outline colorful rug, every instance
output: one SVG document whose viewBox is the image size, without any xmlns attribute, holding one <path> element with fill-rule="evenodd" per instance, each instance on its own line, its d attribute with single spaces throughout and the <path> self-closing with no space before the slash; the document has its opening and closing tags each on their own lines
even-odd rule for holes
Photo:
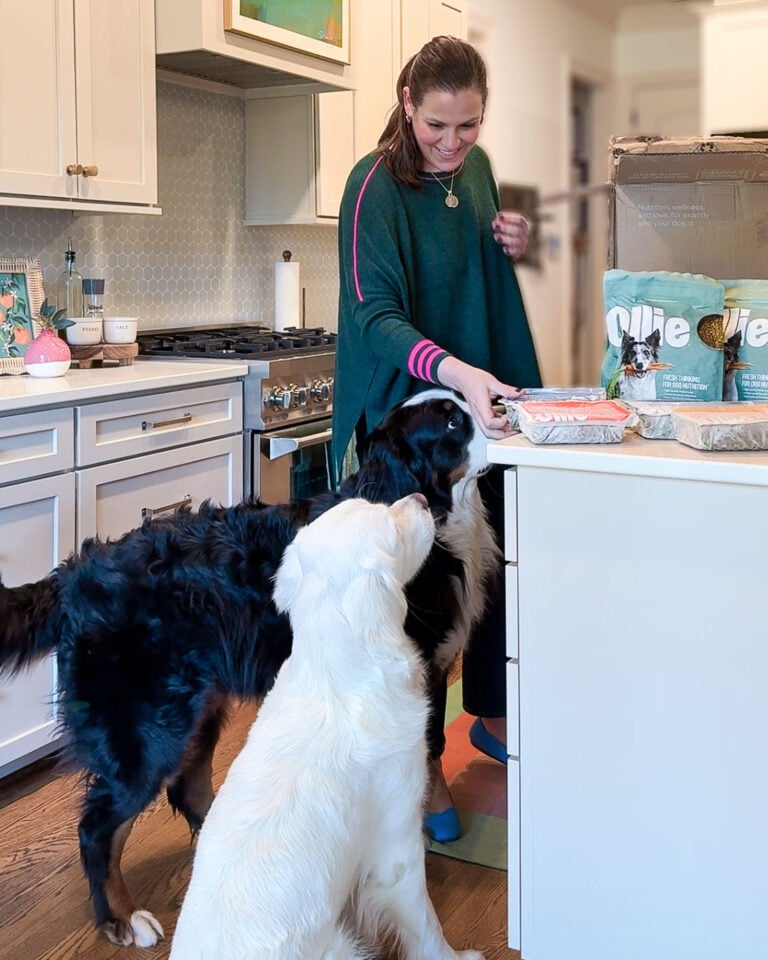
<svg viewBox="0 0 768 960">
<path fill-rule="evenodd" d="M 457 680 L 449 686 L 446 714 L 446 748 L 443 758 L 443 769 L 462 822 L 463 836 L 458 840 L 448 844 L 430 842 L 428 848 L 431 852 L 501 870 L 506 870 L 507 842 L 506 767 L 476 750 L 469 741 L 469 729 L 474 719 L 462 711 L 461 681 Z"/>
</svg>

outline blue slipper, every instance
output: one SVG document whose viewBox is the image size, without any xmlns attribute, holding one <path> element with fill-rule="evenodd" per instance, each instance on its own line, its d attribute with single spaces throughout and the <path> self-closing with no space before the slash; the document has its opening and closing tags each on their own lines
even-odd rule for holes
<svg viewBox="0 0 768 960">
<path fill-rule="evenodd" d="M 472 745 L 478 750 L 493 759 L 503 764 L 507 764 L 508 757 L 505 745 L 488 731 L 483 723 L 481 718 L 477 717 L 472 724 L 469 731 L 469 739 Z"/>
<path fill-rule="evenodd" d="M 431 840 L 442 843 L 448 843 L 459 839 L 463 833 L 456 806 L 451 806 L 439 813 L 425 813 L 423 823 L 424 832 Z"/>
</svg>

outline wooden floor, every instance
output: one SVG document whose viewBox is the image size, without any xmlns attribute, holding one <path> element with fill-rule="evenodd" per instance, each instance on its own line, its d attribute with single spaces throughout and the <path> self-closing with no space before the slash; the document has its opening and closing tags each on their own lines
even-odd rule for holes
<svg viewBox="0 0 768 960">
<path fill-rule="evenodd" d="M 123 865 L 127 883 L 140 905 L 152 911 L 164 926 L 167 938 L 153 949 L 118 948 L 98 935 L 93 928 L 86 885 L 80 868 L 76 831 L 81 785 L 77 776 L 60 774 L 52 764 L 45 762 L 0 782 L 0 960 L 109 960 L 113 958 L 166 960 L 179 907 L 190 872 L 193 854 L 185 821 L 174 818 L 164 799 L 156 802 L 137 822 L 125 851 Z M 449 941 L 457 949 L 471 947 L 483 951 L 488 960 L 518 960 L 519 954 L 506 948 L 506 873 L 428 853 L 427 870 L 431 895 Z M 219 785 L 253 718 L 252 707 L 240 708 L 217 751 L 214 780 Z M 384 950 L 382 957 L 395 957 Z"/>
</svg>

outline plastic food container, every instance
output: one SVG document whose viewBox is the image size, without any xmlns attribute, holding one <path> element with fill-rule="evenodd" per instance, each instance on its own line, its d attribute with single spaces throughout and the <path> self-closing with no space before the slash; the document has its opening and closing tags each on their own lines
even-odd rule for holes
<svg viewBox="0 0 768 960">
<path fill-rule="evenodd" d="M 138 319 L 134 317 L 105 317 L 103 321 L 104 342 L 117 344 L 124 343 L 131 343 L 136 340 L 138 324 Z"/>
<path fill-rule="evenodd" d="M 705 408 L 677 407 L 671 415 L 677 441 L 697 449 L 713 451 L 743 451 L 768 449 L 768 405 L 752 404 L 746 407 L 734 405 Z"/>
<path fill-rule="evenodd" d="M 667 401 L 633 401 L 625 399 L 621 401 L 637 414 L 637 421 L 633 429 L 639 435 L 647 439 L 653 439 L 672 440 L 676 439 L 672 416 L 673 411 L 684 409 L 705 410 L 715 408 L 719 409 L 736 407 L 742 410 L 745 405 L 752 406 L 747 401 L 725 402 L 711 402 L 703 401 L 699 404 L 681 403 L 675 403 Z"/>
<path fill-rule="evenodd" d="M 615 443 L 623 440 L 625 428 L 634 424 L 636 416 L 629 408 L 614 400 L 564 400 L 551 402 L 539 401 L 523 401 L 518 403 L 518 415 L 520 430 L 531 442 L 539 444 L 576 444 Z"/>
<path fill-rule="evenodd" d="M 72 325 L 65 328 L 65 335 L 67 342 L 71 345 L 92 345 L 100 343 L 102 339 L 103 327 L 101 318 L 86 317 L 80 318 L 71 317 Z"/>
<path fill-rule="evenodd" d="M 518 427 L 518 419 L 517 408 L 520 403 L 526 401 L 550 401 L 570 399 L 597 400 L 606 398 L 606 389 L 599 387 L 545 387 L 541 388 L 528 388 L 524 390 L 520 397 L 513 400 L 502 398 L 502 402 L 505 408 L 508 419 L 511 425 L 516 428 Z"/>
</svg>

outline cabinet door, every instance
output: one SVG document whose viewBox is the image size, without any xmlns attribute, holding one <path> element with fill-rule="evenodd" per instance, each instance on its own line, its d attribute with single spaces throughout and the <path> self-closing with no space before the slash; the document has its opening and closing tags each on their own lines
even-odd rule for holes
<svg viewBox="0 0 768 960">
<path fill-rule="evenodd" d="M 12 586 L 40 579 L 74 550 L 74 473 L 0 487 L 0 567 L 5 585 Z M 0 777 L 55 748 L 56 710 L 53 698 L 56 684 L 55 661 L 51 656 L 13 679 L 0 681 Z"/>
<path fill-rule="evenodd" d="M 71 198 L 77 196 L 78 177 L 66 174 L 66 166 L 77 161 L 75 98 L 74 30 L 72 5 L 55 0 L 36 0 L 25 3 L 18 0 L 0 0 L 0 22 L 5 40 L 0 65 L 0 192 Z"/>
<path fill-rule="evenodd" d="M 319 218 L 338 218 L 343 191 L 354 160 L 354 120 L 353 115 L 354 95 L 350 90 L 319 94 L 316 101 L 316 213 Z"/>
<path fill-rule="evenodd" d="M 267 224 L 310 223 L 315 220 L 314 172 L 315 168 L 313 106 L 312 95 L 292 95 L 251 99 L 246 104 L 246 199 L 245 224 Z"/>
<path fill-rule="evenodd" d="M 430 36 L 446 35 L 466 39 L 467 31 L 466 0 L 429 0 L 430 28 Z"/>
<path fill-rule="evenodd" d="M 448 35 L 466 39 L 467 31 L 466 0 L 401 0 L 401 55 L 403 64 L 431 38 L 438 35 Z"/>
<path fill-rule="evenodd" d="M 160 516 L 171 512 L 178 506 L 185 504 L 196 510 L 204 499 L 210 499 L 216 504 L 231 505 L 242 498 L 243 457 L 242 434 L 81 470 L 77 473 L 78 543 L 88 536 L 115 537 L 142 524 L 144 519 Z"/>
<path fill-rule="evenodd" d="M 101 0 L 75 0 L 75 26 L 78 162 L 85 168 L 97 168 L 95 176 L 78 176 L 80 199 L 133 203 L 155 203 L 157 199 L 154 14 L 153 0 L 123 0 L 119 3 L 105 3 Z"/>
</svg>

